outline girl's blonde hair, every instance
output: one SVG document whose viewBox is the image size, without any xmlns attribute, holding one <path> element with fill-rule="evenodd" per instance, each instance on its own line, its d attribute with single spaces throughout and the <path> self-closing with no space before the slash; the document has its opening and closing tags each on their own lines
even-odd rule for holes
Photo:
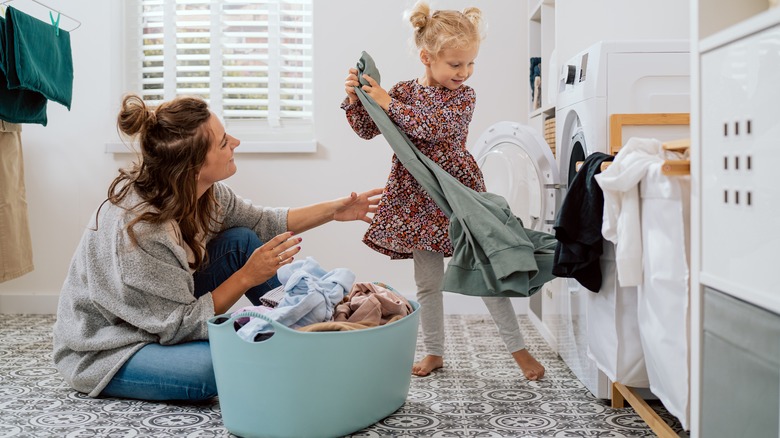
<svg viewBox="0 0 780 438">
<path fill-rule="evenodd" d="M 420 0 L 409 10 L 404 14 L 414 29 L 414 41 L 417 48 L 425 51 L 434 58 L 445 49 L 461 49 L 478 46 L 484 37 L 483 32 L 483 22 L 481 10 L 475 7 L 466 8 L 462 12 L 453 10 L 439 10 L 431 12 L 430 6 L 426 1 Z"/>
</svg>

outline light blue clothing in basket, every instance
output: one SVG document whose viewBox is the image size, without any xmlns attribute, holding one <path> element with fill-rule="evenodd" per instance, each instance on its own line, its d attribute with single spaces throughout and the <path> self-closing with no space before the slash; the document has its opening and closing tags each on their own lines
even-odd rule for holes
<svg viewBox="0 0 780 438">
<path fill-rule="evenodd" d="M 325 271 L 314 258 L 308 257 L 304 260 L 298 261 L 281 267 L 276 273 L 285 290 L 285 295 L 276 308 L 263 313 L 268 317 L 290 328 L 297 328 L 319 322 L 331 321 L 335 306 L 349 293 L 355 281 L 355 276 L 353 272 L 344 268 L 337 268 L 329 272 Z M 237 331 L 239 335 L 244 340 L 253 341 L 256 335 L 273 330 L 268 322 L 259 318 L 253 318 Z"/>
</svg>

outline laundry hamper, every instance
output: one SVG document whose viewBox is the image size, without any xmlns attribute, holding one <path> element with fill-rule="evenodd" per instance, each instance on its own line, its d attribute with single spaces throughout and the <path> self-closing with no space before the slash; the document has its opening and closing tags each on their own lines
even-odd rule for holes
<svg viewBox="0 0 780 438">
<path fill-rule="evenodd" d="M 232 433 L 242 437 L 279 437 L 300 438 L 337 437 L 349 434 L 371 425 L 393 413 L 405 402 L 410 385 L 419 321 L 419 304 L 409 299 L 413 312 L 399 320 L 377 327 L 351 331 L 329 332 L 302 332 L 288 328 L 259 313 L 244 313 L 232 317 L 228 314 L 212 317 L 208 322 L 209 339 L 224 426 Z M 262 342 L 248 342 L 240 338 L 233 327 L 236 318 L 249 315 L 265 319 L 272 324 L 275 334 Z"/>
</svg>

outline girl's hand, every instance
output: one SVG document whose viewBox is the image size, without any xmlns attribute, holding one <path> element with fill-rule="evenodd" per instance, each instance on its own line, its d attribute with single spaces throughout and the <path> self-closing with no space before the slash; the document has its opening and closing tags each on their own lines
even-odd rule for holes
<svg viewBox="0 0 780 438">
<path fill-rule="evenodd" d="M 301 248 L 297 246 L 303 239 L 299 237 L 292 237 L 294 233 L 289 231 L 278 235 L 254 251 L 241 269 L 252 287 L 262 283 L 273 277 L 281 266 L 291 263 L 299 252 Z"/>
<path fill-rule="evenodd" d="M 364 73 L 363 77 L 368 81 L 370 85 L 364 85 L 362 88 L 378 105 L 386 111 L 388 111 L 390 103 L 392 99 L 389 95 L 386 90 L 381 87 L 375 80 Z"/>
<path fill-rule="evenodd" d="M 357 76 L 358 72 L 356 68 L 351 68 L 347 77 L 345 81 L 345 90 L 347 94 L 350 103 L 354 103 L 358 101 L 358 98 L 354 87 L 360 86 L 359 81 Z"/>
<path fill-rule="evenodd" d="M 339 200 L 340 205 L 336 209 L 332 218 L 337 221 L 344 221 L 361 220 L 368 223 L 372 222 L 373 213 L 377 211 L 379 202 L 384 190 L 381 188 L 378 188 L 359 194 L 352 192 L 350 196 Z"/>
</svg>

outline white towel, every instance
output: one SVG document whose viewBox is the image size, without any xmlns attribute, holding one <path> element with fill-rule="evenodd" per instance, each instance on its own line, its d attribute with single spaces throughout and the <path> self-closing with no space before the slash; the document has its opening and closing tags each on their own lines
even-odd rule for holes
<svg viewBox="0 0 780 438">
<path fill-rule="evenodd" d="M 659 163 L 664 160 L 660 155 L 662 150 L 660 140 L 631 137 L 620 150 L 612 163 L 606 170 L 594 176 L 602 190 L 604 198 L 604 207 L 602 229 L 603 237 L 616 244 L 616 261 L 619 284 L 624 287 L 640 285 L 642 281 L 642 248 L 640 216 L 639 183 L 652 163 Z"/>
</svg>

